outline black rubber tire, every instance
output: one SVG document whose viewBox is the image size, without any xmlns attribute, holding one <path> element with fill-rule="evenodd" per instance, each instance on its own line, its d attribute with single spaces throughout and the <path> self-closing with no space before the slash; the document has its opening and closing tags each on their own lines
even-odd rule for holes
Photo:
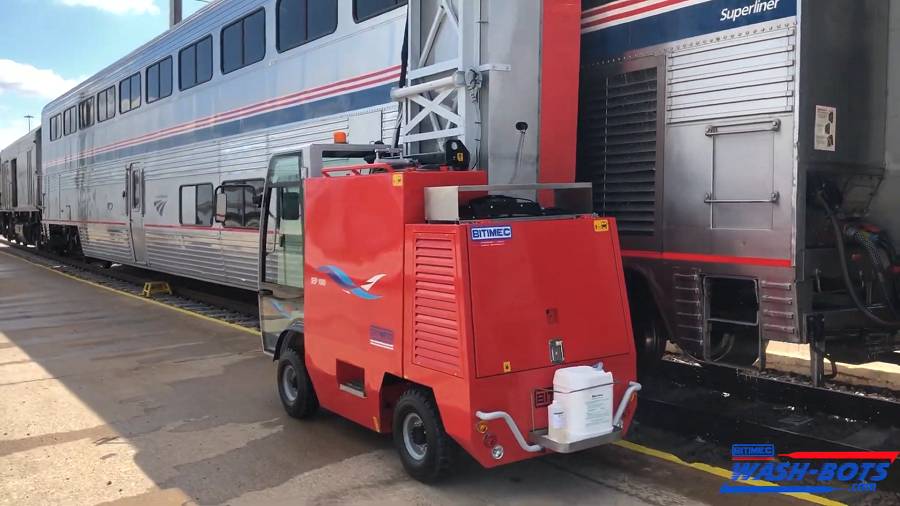
<svg viewBox="0 0 900 506">
<path fill-rule="evenodd" d="M 304 361 L 295 350 L 289 348 L 282 351 L 278 363 L 276 381 L 279 397 L 286 412 L 292 417 L 299 419 L 309 418 L 317 412 L 319 403 Z M 283 377 L 290 368 L 294 369 L 297 394 L 293 400 L 286 392 Z"/>
<path fill-rule="evenodd" d="M 453 472 L 457 448 L 455 441 L 446 433 L 436 404 L 431 393 L 421 388 L 413 387 L 402 394 L 395 407 L 393 422 L 393 436 L 402 464 L 409 475 L 422 483 L 435 483 L 447 477 Z M 404 421 L 409 413 L 415 413 L 422 420 L 425 432 L 426 449 L 424 458 L 418 459 L 408 451 L 404 440 L 403 427 Z"/>
</svg>

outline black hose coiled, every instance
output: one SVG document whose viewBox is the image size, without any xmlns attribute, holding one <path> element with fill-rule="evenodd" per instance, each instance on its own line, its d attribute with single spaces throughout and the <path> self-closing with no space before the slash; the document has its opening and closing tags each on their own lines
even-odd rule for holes
<svg viewBox="0 0 900 506">
<path fill-rule="evenodd" d="M 838 251 L 842 277 L 847 290 L 854 304 L 861 313 L 868 319 L 877 325 L 884 327 L 895 329 L 900 329 L 900 321 L 883 319 L 873 313 L 863 302 L 859 297 L 855 289 L 847 266 L 848 262 L 844 242 L 844 236 L 840 225 L 834 212 L 820 190 L 817 195 L 818 200 L 822 205 L 831 223 L 835 237 L 836 245 Z"/>
<path fill-rule="evenodd" d="M 864 249 L 868 256 L 876 275 L 878 285 L 881 291 L 886 305 L 894 317 L 898 317 L 898 313 L 894 303 L 894 295 L 886 275 L 886 271 L 891 268 L 891 263 L 880 254 L 877 247 L 868 234 L 862 230 L 856 227 L 848 226 L 844 230 L 847 237 L 857 243 Z"/>
</svg>

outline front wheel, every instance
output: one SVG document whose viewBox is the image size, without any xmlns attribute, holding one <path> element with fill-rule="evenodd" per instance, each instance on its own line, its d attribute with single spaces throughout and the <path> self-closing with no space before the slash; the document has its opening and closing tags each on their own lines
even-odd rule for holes
<svg viewBox="0 0 900 506">
<path fill-rule="evenodd" d="M 310 417 L 317 411 L 319 404 L 310 378 L 303 360 L 294 349 L 286 349 L 282 352 L 277 369 L 277 381 L 279 396 L 286 412 L 294 418 L 302 419 Z"/>
<path fill-rule="evenodd" d="M 408 474 L 417 480 L 426 483 L 432 483 L 440 480 L 451 474 L 456 450 L 455 443 L 445 431 L 435 402 L 431 393 L 419 388 L 411 388 L 401 395 L 394 410 L 393 430 L 394 440 L 403 465 Z"/>
</svg>

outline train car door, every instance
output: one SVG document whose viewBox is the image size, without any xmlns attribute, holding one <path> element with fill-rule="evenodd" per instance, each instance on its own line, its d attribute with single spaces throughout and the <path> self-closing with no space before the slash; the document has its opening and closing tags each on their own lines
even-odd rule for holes
<svg viewBox="0 0 900 506">
<path fill-rule="evenodd" d="M 145 207 L 144 196 L 144 172 L 138 163 L 133 163 L 128 166 L 126 173 L 127 185 L 127 202 L 129 222 L 129 234 L 131 238 L 134 261 L 138 264 L 146 264 L 146 250 L 144 224 Z"/>
</svg>

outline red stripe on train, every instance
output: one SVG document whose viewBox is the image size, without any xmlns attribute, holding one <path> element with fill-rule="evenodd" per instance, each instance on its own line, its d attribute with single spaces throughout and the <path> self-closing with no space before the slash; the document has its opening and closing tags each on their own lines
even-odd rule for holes
<svg viewBox="0 0 900 506">
<path fill-rule="evenodd" d="M 750 257 L 730 256 L 688 253 L 666 252 L 630 250 L 623 250 L 622 255 L 627 258 L 643 258 L 647 259 L 692 262 L 761 266 L 766 267 L 789 268 L 793 267 L 790 259 L 781 259 Z"/>
<path fill-rule="evenodd" d="M 582 28 L 587 28 L 608 23 L 632 16 L 642 14 L 674 5 L 684 3 L 691 0 L 666 0 L 656 4 L 633 9 L 596 20 L 588 22 L 582 24 Z"/>
</svg>

